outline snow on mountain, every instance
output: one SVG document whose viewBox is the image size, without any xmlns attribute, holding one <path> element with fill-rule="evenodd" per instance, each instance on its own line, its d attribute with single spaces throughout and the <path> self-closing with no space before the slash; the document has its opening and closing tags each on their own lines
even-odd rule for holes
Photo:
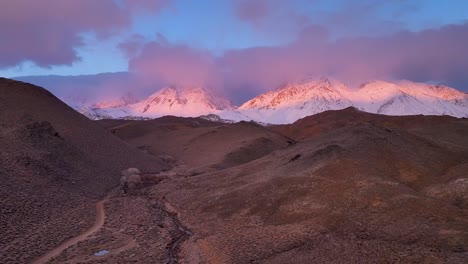
<svg viewBox="0 0 468 264">
<path fill-rule="evenodd" d="M 132 110 L 144 115 L 153 116 L 169 115 L 188 116 L 198 116 L 232 108 L 231 103 L 227 100 L 216 96 L 210 91 L 201 87 L 179 89 L 174 87 L 168 87 L 157 92 L 151 95 L 146 99 L 131 106 Z"/>
<path fill-rule="evenodd" d="M 77 111 L 86 116 L 90 119 L 94 120 L 107 119 L 135 119 L 132 117 L 136 117 L 139 119 L 143 119 L 143 117 L 137 116 L 133 116 L 129 113 L 126 111 L 119 108 L 96 108 L 88 106 L 84 106 L 80 107 L 74 107 Z"/>
<path fill-rule="evenodd" d="M 449 87 L 431 85 L 406 81 L 395 83 L 380 81 L 369 82 L 356 89 L 352 89 L 337 81 L 323 78 L 317 81 L 311 80 L 286 85 L 276 90 L 258 96 L 242 105 L 239 109 L 242 113 L 256 120 L 268 123 L 277 124 L 291 123 L 303 117 L 328 110 L 337 110 L 352 106 L 363 111 L 388 115 L 449 115 L 457 117 L 468 117 L 468 95 Z"/>
<path fill-rule="evenodd" d="M 154 118 L 166 115 L 171 115 L 187 117 L 196 117 L 204 115 L 214 114 L 223 120 L 239 121 L 243 120 L 248 121 L 252 120 L 260 123 L 279 124 L 291 123 L 303 117 L 329 110 L 338 110 L 352 106 L 360 110 L 368 112 L 389 115 L 449 115 L 457 117 L 468 117 L 468 94 L 461 92 L 449 87 L 404 81 L 392 83 L 381 81 L 374 81 L 366 83 L 355 89 L 348 87 L 339 81 L 326 78 L 322 78 L 318 80 L 309 79 L 285 84 L 277 89 L 258 96 L 248 101 L 238 108 L 234 108 L 228 100 L 217 96 L 209 90 L 199 87 L 182 88 L 176 87 L 169 87 L 159 90 L 142 101 L 130 104 L 126 102 L 101 104 L 97 104 L 91 107 L 78 107 L 79 111 L 92 119 L 113 118 Z"/>
<path fill-rule="evenodd" d="M 127 94 L 123 96 L 115 99 L 114 99 L 102 101 L 92 104 L 91 108 L 99 109 L 106 108 L 113 108 L 125 106 L 131 104 L 136 103 L 139 101 L 136 97 L 131 94 Z"/>
<path fill-rule="evenodd" d="M 354 106 L 364 111 L 381 114 L 390 115 L 414 115 L 418 114 L 431 115 L 449 115 L 457 117 L 468 117 L 468 95 L 451 88 L 444 86 L 435 86 L 426 84 L 404 81 L 397 83 L 392 83 L 380 81 L 375 81 L 363 85 L 351 95 Z"/>
<path fill-rule="evenodd" d="M 328 110 L 334 110 L 341 109 L 352 106 L 352 102 L 347 98 L 348 90 L 344 84 L 334 80 L 323 78 L 319 80 L 308 80 L 287 84 L 274 91 L 258 96 L 239 107 L 239 111 L 255 120 L 267 123 L 277 124 L 278 123 L 290 123 L 306 116 L 322 112 Z"/>
<path fill-rule="evenodd" d="M 187 117 L 195 117 L 210 114 L 215 114 L 224 111 L 229 111 L 234 109 L 229 100 L 217 96 L 209 90 L 199 87 L 182 88 L 171 86 L 162 89 L 152 94 L 144 100 L 132 104 L 128 104 L 116 107 L 92 107 L 86 111 L 79 111 L 93 119 L 112 118 L 126 118 L 131 116 L 135 117 L 150 118 L 155 118 L 168 115 Z"/>
</svg>

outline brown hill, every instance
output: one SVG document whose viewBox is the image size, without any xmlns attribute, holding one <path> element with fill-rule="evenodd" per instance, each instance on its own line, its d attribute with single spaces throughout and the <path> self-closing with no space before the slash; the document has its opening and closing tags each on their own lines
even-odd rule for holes
<svg viewBox="0 0 468 264">
<path fill-rule="evenodd" d="M 286 147 L 293 143 L 291 139 L 252 122 L 243 122 L 232 124 L 217 123 L 198 118 L 181 118 L 169 116 L 147 121 L 123 121 L 119 122 L 108 120 L 102 120 L 98 122 L 124 141 L 155 156 L 169 155 L 193 168 L 208 167 L 220 169 L 242 164 L 261 157 L 275 150 Z"/>
<path fill-rule="evenodd" d="M 432 135 L 442 136 L 445 141 L 435 140 L 409 131 L 429 131 L 433 117 L 411 117 L 409 121 L 395 117 L 390 124 L 406 129 L 387 128 L 370 121 L 366 113 L 353 112 L 358 122 L 343 117 L 343 111 L 333 111 L 321 116 L 313 116 L 308 119 L 321 121 L 317 130 L 314 125 L 308 127 L 310 134 L 299 134 L 302 141 L 285 149 L 279 150 L 249 163 L 223 170 L 190 177 L 181 177 L 160 183 L 152 192 L 177 210 L 180 220 L 193 232 L 193 236 L 185 242 L 180 257 L 191 263 L 466 263 L 468 247 L 468 151 L 459 136 L 451 137 L 452 133 L 466 131 L 466 120 L 450 119 L 446 122 L 454 129 L 443 136 L 443 129 L 434 129 Z M 292 124 L 289 132 L 303 133 L 297 124 Z M 373 116 L 371 120 L 388 120 L 383 116 Z"/>
<path fill-rule="evenodd" d="M 327 111 L 301 119 L 290 125 L 285 125 L 271 126 L 272 129 L 298 140 L 309 138 L 343 127 L 355 124 L 366 123 L 370 123 L 389 128 L 403 130 L 440 142 L 445 140 L 445 143 L 459 144 L 468 147 L 468 119 L 464 118 L 456 118 L 449 116 L 390 116 L 373 114 L 360 111 L 352 107 L 336 111 Z"/>
<path fill-rule="evenodd" d="M 0 176 L 2 183 L 0 187 L 0 259 L 6 263 L 26 263 L 39 256 L 49 249 L 70 237 L 76 235 L 93 224 L 95 212 L 95 202 L 119 184 L 121 170 L 130 167 L 138 167 L 144 170 L 160 171 L 171 167 L 160 159 L 145 154 L 131 147 L 106 131 L 102 127 L 79 114 L 42 88 L 28 84 L 0 78 Z"/>
</svg>

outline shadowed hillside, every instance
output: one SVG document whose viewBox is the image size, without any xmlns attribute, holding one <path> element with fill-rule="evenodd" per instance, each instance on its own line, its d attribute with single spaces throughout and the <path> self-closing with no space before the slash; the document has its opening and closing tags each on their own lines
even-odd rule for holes
<svg viewBox="0 0 468 264">
<path fill-rule="evenodd" d="M 203 167 L 225 168 L 242 164 L 261 157 L 275 150 L 287 147 L 294 141 L 253 122 L 242 122 L 230 124 L 217 123 L 198 118 L 182 118 L 166 116 L 161 118 L 147 121 L 125 121 L 103 120 L 97 121 L 118 137 L 136 147 L 156 156 L 161 155 L 169 155 L 194 168 Z"/>
<path fill-rule="evenodd" d="M 226 170 L 163 182 L 153 190 L 169 201 L 180 212 L 183 222 L 197 235 L 187 242 L 181 256 L 195 262 L 251 263 L 342 263 L 357 262 L 380 263 L 408 262 L 463 263 L 468 259 L 466 253 L 468 242 L 467 186 L 468 152 L 466 147 L 442 144 L 401 130 L 394 130 L 370 123 L 358 123 L 316 134 L 313 138 L 304 140 L 287 149 L 277 151 L 252 162 Z M 330 112 L 329 116 L 343 114 L 339 112 Z"/>
<path fill-rule="evenodd" d="M 67 106 L 44 89 L 24 83 L 4 79 L 0 79 L 0 175 L 2 183 L 0 187 L 0 225 L 2 237 L 0 241 L 0 259 L 9 263 L 27 263 L 53 246 L 88 227 L 94 222 L 95 202 L 119 184 L 121 170 L 130 167 L 138 167 L 143 170 L 160 171 L 171 167 L 158 159 L 144 154 L 116 138 L 96 124 Z"/>
<path fill-rule="evenodd" d="M 468 119 L 466 118 L 456 118 L 448 116 L 424 116 L 420 115 L 414 116 L 395 116 L 379 115 L 360 111 L 352 107 L 341 110 L 333 111 L 328 111 L 303 118 L 290 125 L 280 125 L 270 127 L 274 130 L 298 140 L 309 138 L 343 127 L 355 124 L 366 123 L 370 123 L 390 128 L 403 130 L 440 142 L 444 141 L 447 143 L 459 144 L 468 147 Z"/>
</svg>

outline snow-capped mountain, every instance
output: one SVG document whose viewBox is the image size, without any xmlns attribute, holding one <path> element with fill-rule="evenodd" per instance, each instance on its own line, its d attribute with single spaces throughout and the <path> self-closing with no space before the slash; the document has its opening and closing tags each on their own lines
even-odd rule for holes
<svg viewBox="0 0 468 264">
<path fill-rule="evenodd" d="M 94 120 L 97 119 L 111 119 L 115 117 L 109 113 L 108 114 L 106 109 L 113 108 L 121 107 L 126 106 L 139 101 L 135 96 L 129 93 L 128 94 L 118 97 L 101 101 L 91 100 L 87 98 L 77 97 L 70 97 L 72 96 L 64 97 L 59 98 L 77 111 L 83 114 L 89 118 Z"/>
<path fill-rule="evenodd" d="M 115 107 L 92 107 L 79 109 L 80 112 L 93 119 L 112 118 L 124 118 L 131 117 L 154 118 L 166 115 L 171 115 L 187 117 L 194 117 L 202 115 L 213 114 L 223 111 L 229 111 L 234 109 L 229 100 L 217 96 L 209 90 L 199 87 L 182 88 L 171 86 L 162 89 L 152 94 L 145 99 L 136 103 L 123 105 Z"/>
<path fill-rule="evenodd" d="M 240 111 L 253 119 L 268 123 L 277 124 L 291 123 L 303 117 L 328 110 L 337 110 L 352 106 L 366 112 L 390 115 L 414 115 L 418 114 L 429 115 L 449 115 L 457 117 L 468 117 L 468 95 L 447 86 L 437 86 L 406 81 L 395 83 L 376 81 L 366 83 L 357 89 L 352 89 L 338 81 L 323 78 L 317 81 L 309 80 L 288 84 L 276 90 L 258 96 L 239 107 Z"/>
<path fill-rule="evenodd" d="M 288 84 L 276 90 L 258 96 L 239 107 L 239 111 L 255 120 L 275 124 L 291 123 L 303 117 L 328 110 L 337 110 L 352 106 L 363 111 L 388 115 L 414 115 L 418 114 L 429 115 L 449 115 L 457 117 L 468 117 L 468 95 L 449 87 L 431 85 L 406 81 L 394 83 L 379 81 L 368 82 L 357 89 L 352 89 L 337 81 L 324 78 L 317 81 L 309 80 Z"/>
<path fill-rule="evenodd" d="M 343 83 L 325 78 L 318 80 L 307 80 L 299 82 L 289 83 L 277 89 L 258 96 L 240 106 L 238 110 L 255 120 L 267 123 L 289 123 L 309 115 L 319 113 L 328 110 L 333 110 L 342 109 L 353 105 L 347 96 L 348 92 L 347 88 Z"/>
<path fill-rule="evenodd" d="M 468 117 L 468 94 L 461 92 L 449 87 L 404 81 L 394 83 L 381 81 L 374 81 L 365 83 L 358 88 L 351 88 L 339 81 L 326 78 L 322 78 L 318 80 L 309 79 L 285 84 L 277 89 L 258 96 L 248 101 L 236 109 L 231 104 L 228 100 L 216 95 L 208 89 L 197 87 L 184 88 L 176 87 L 168 87 L 158 91 L 141 101 L 134 103 L 117 101 L 118 104 L 96 104 L 90 107 L 78 106 L 78 111 L 93 119 L 114 118 L 139 119 L 160 117 L 166 115 L 171 115 L 187 117 L 195 117 L 213 114 L 217 115 L 221 120 L 248 121 L 253 120 L 260 123 L 279 124 L 291 123 L 303 117 L 329 110 L 338 110 L 352 106 L 363 111 L 388 115 L 449 115 L 457 117 Z"/>
<path fill-rule="evenodd" d="M 133 95 L 129 93 L 125 95 L 114 99 L 102 101 L 92 104 L 91 108 L 101 109 L 104 108 L 112 108 L 125 106 L 130 104 L 137 103 L 139 100 Z"/>
<path fill-rule="evenodd" d="M 352 95 L 355 106 L 364 111 L 381 114 L 392 115 L 413 115 L 417 114 L 432 115 L 449 115 L 457 117 L 464 117 L 468 116 L 468 95 L 446 86 L 435 86 L 424 84 L 405 81 L 397 83 L 392 83 L 380 81 L 375 81 L 363 85 L 356 91 Z"/>
<path fill-rule="evenodd" d="M 206 89 L 198 87 L 192 88 L 185 88 L 181 89 L 173 87 L 167 87 L 151 95 L 146 99 L 131 106 L 133 110 L 144 115 L 156 116 L 161 115 L 169 115 L 190 116 L 207 114 L 223 110 L 228 110 L 232 108 L 231 102 L 223 98 L 215 96 L 212 92 Z"/>
</svg>

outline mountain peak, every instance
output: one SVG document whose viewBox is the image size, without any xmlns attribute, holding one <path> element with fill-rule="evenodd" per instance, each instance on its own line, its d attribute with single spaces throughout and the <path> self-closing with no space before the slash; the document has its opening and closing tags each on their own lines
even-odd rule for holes
<svg viewBox="0 0 468 264">
<path fill-rule="evenodd" d="M 468 95 L 447 86 L 437 86 L 407 81 L 392 82 L 377 80 L 364 83 L 357 89 L 351 89 L 344 84 L 326 77 L 318 79 L 306 79 L 286 84 L 273 91 L 258 96 L 242 105 L 239 109 L 255 119 L 268 123 L 290 123 L 306 116 L 329 110 L 337 110 L 352 106 L 362 111 L 390 115 L 412 115 L 416 114 L 437 115 L 449 115 L 459 117 L 468 117 Z"/>
<path fill-rule="evenodd" d="M 308 78 L 286 84 L 273 91 L 257 97 L 243 104 L 240 108 L 245 110 L 252 109 L 268 109 L 287 108 L 294 105 L 313 101 L 345 101 L 345 97 L 341 94 L 345 85 L 336 81 L 331 81 L 328 77 L 323 77 L 319 79 L 314 79 Z"/>
<path fill-rule="evenodd" d="M 99 109 L 90 109 L 96 113 L 92 118 L 107 117 L 123 117 L 132 116 L 152 118 L 167 115 L 190 117 L 212 114 L 218 115 L 225 119 L 240 120 L 253 120 L 265 123 L 278 124 L 291 123 L 301 118 L 329 110 L 338 110 L 351 107 L 367 112 L 389 115 L 413 115 L 417 114 L 434 115 L 449 115 L 457 117 L 468 117 L 468 95 L 447 86 L 416 83 L 408 81 L 392 82 L 377 80 L 366 82 L 356 89 L 352 89 L 339 81 L 324 77 L 317 79 L 309 78 L 287 83 L 269 92 L 259 95 L 245 103 L 236 110 L 229 101 L 219 96 L 213 91 L 204 87 L 196 86 L 185 87 L 175 86 L 169 86 L 159 90 L 140 102 L 120 107 Z"/>
<path fill-rule="evenodd" d="M 99 109 L 104 108 L 112 108 L 124 106 L 134 103 L 138 101 L 136 97 L 131 94 L 127 94 L 119 98 L 103 101 L 95 103 L 91 105 L 91 108 L 95 108 Z"/>
<path fill-rule="evenodd" d="M 197 86 L 184 87 L 178 86 L 167 86 L 153 93 L 143 100 L 132 104 L 127 104 L 116 107 L 108 107 L 93 109 L 86 108 L 79 111 L 93 119 L 108 118 L 112 117 L 117 118 L 139 117 L 146 118 L 154 118 L 168 115 L 172 115 L 186 117 L 195 117 L 203 115 L 219 113 L 221 111 L 230 110 L 234 109 L 230 101 L 218 95 L 209 89 Z"/>
<path fill-rule="evenodd" d="M 196 86 L 190 87 L 183 87 L 169 86 L 158 91 L 149 96 L 147 99 L 134 105 L 136 110 L 141 113 L 151 113 L 155 114 L 160 112 L 167 113 L 174 111 L 184 115 L 188 115 L 192 116 L 193 113 L 208 114 L 212 111 L 218 111 L 232 108 L 231 104 L 228 100 L 215 95 L 215 93 L 205 88 Z"/>
</svg>

